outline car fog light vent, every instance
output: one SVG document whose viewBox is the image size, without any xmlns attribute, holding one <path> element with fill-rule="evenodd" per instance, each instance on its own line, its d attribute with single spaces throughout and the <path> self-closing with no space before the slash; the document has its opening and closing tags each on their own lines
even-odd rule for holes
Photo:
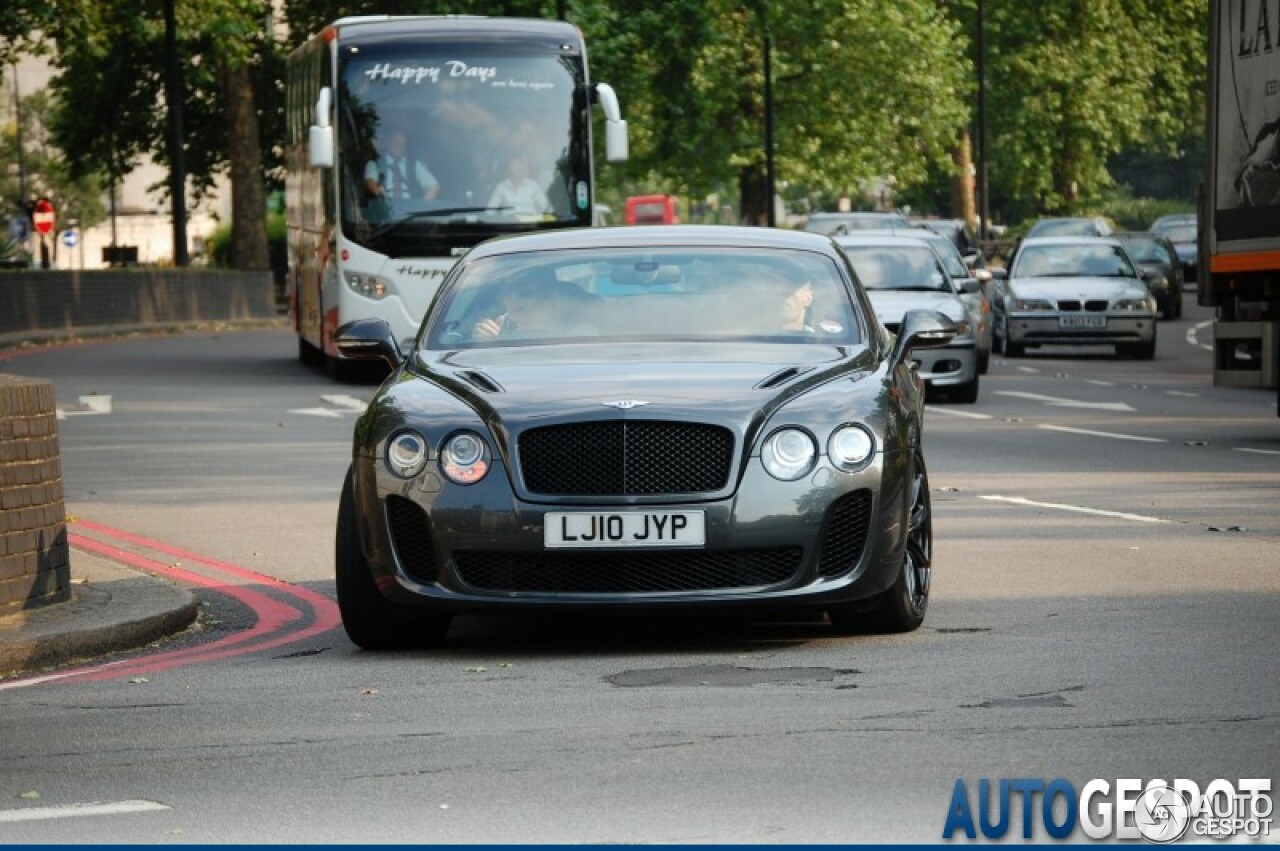
<svg viewBox="0 0 1280 851">
<path fill-rule="evenodd" d="M 842 575 L 852 570 L 862 558 L 871 517 L 872 495 L 870 490 L 861 489 L 841 496 L 831 504 L 827 511 L 822 538 L 822 545 L 817 572 L 826 579 Z"/>
<path fill-rule="evenodd" d="M 386 498 L 386 512 L 392 545 L 400 565 L 413 578 L 423 582 L 435 582 L 438 578 L 438 569 L 434 558 L 432 536 L 428 519 L 423 509 L 412 500 L 393 495 Z"/>
</svg>

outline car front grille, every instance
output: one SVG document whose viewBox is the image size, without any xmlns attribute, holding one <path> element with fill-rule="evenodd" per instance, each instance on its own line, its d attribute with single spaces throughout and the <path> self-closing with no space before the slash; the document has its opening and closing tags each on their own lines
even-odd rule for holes
<svg viewBox="0 0 1280 851">
<path fill-rule="evenodd" d="M 861 559 L 865 545 L 871 517 L 872 495 L 870 490 L 863 489 L 843 495 L 828 507 L 824 525 L 818 571 L 821 576 L 828 578 L 839 576 L 853 569 Z"/>
<path fill-rule="evenodd" d="M 490 592 L 511 592 L 599 594 L 681 592 L 736 589 L 761 589 L 791 581 L 801 566 L 802 550 L 798 547 L 731 551 L 559 552 L 513 553 L 482 551 L 459 551 L 453 556 L 459 577 L 473 589 Z"/>
<path fill-rule="evenodd" d="M 386 498 L 386 511 L 392 546 L 401 565 L 408 574 L 423 582 L 435 582 L 438 578 L 438 572 L 433 553 L 432 535 L 429 521 L 423 508 L 407 498 L 392 495 Z"/>
<path fill-rule="evenodd" d="M 1077 312 L 1083 310 L 1091 312 L 1103 312 L 1107 310 L 1110 303 L 1106 300 L 1090 300 L 1082 302 L 1079 300 L 1060 300 L 1058 303 L 1058 308 L 1063 311 Z"/>
<path fill-rule="evenodd" d="M 549 495 L 612 496 L 700 493 L 720 491 L 728 485 L 734 449 L 734 435 L 729 429 L 713 425 L 677 422 L 619 420 L 540 427 L 524 432 L 518 439 L 519 462 L 525 485 L 530 492 Z"/>
</svg>

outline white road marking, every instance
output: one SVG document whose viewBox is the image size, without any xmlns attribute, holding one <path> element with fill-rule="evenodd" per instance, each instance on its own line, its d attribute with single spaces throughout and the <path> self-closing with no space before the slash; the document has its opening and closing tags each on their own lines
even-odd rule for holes
<svg viewBox="0 0 1280 851">
<path fill-rule="evenodd" d="M 291 409 L 288 413 L 329 418 L 341 418 L 346 415 L 363 413 L 367 407 L 366 402 L 350 395 L 340 394 L 321 395 L 322 402 L 335 407 L 322 408 Z"/>
<path fill-rule="evenodd" d="M 927 411 L 944 414 L 955 417 L 979 420 L 988 420 L 993 418 L 992 415 L 943 407 L 928 406 Z"/>
<path fill-rule="evenodd" d="M 1169 442 L 1164 439 L 1151 437 L 1130 435 L 1060 426 L 1049 424 L 1039 424 L 1035 427 L 1047 430 L 1125 440 L 1155 443 L 1164 443 Z"/>
<path fill-rule="evenodd" d="M 340 394 L 332 394 L 330 395 L 322 395 L 321 399 L 328 404 L 343 408 L 355 412 L 364 412 L 368 406 L 366 402 L 353 396 Z"/>
<path fill-rule="evenodd" d="M 1166 395 L 1180 397 L 1195 398 L 1199 398 L 1200 394 L 1196 393 L 1180 391 L 1174 391 L 1166 391 Z"/>
<path fill-rule="evenodd" d="M 112 414 L 112 396 L 104 394 L 92 394 L 78 396 L 80 405 L 78 408 L 55 408 L 56 420 L 62 420 L 70 416 Z"/>
<path fill-rule="evenodd" d="M 1234 451 L 1257 454 L 1272 455 L 1280 456 L 1280 451 L 1276 450 L 1269 450 L 1249 448 L 1235 448 Z"/>
<path fill-rule="evenodd" d="M 146 800 L 127 800 L 117 802 L 105 803 L 97 802 L 45 807 L 37 807 L 0 811 L 0 823 L 8 823 L 76 817 L 125 814 L 169 810 L 169 806 Z"/>
<path fill-rule="evenodd" d="M 1080 401 L 1033 393 L 1014 391 L 996 391 L 996 395 L 1000 395 L 1027 399 L 1033 401 L 1039 401 L 1054 407 L 1082 408 L 1115 411 L 1120 412 L 1133 412 L 1137 410 L 1123 402 L 1105 403 Z"/>
<path fill-rule="evenodd" d="M 329 418 L 343 418 L 344 412 L 330 408 L 309 408 L 307 409 L 291 409 L 288 413 Z"/>
<path fill-rule="evenodd" d="M 1174 521 L 1142 515 L 1089 508 L 1067 504 L 1043 502 L 1017 497 L 1009 497 L 998 495 L 982 495 L 980 499 L 1031 507 L 1046 508 L 1148 523 L 1161 524 L 1167 524 Z"/>
<path fill-rule="evenodd" d="M 1086 384 L 1087 383 L 1098 386 L 1107 386 L 1105 387 L 1115 386 L 1114 382 L 1105 381 L 1101 380 L 1087 380 Z"/>
<path fill-rule="evenodd" d="M 1041 371 L 1036 368 L 1024 366 L 1019 366 L 1015 368 L 1019 371 L 1027 373 L 1038 373 Z"/>
<path fill-rule="evenodd" d="M 1198 332 L 1202 329 L 1213 326 L 1213 320 L 1208 320 L 1192 326 L 1186 332 L 1186 340 L 1188 344 L 1209 351 L 1213 351 L 1213 345 L 1200 343 L 1198 337 Z"/>
</svg>

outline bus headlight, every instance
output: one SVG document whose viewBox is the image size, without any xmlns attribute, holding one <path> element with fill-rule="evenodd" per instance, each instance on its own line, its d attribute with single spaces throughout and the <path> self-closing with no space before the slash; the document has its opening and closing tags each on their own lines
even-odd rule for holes
<svg viewBox="0 0 1280 851">
<path fill-rule="evenodd" d="M 348 271 L 345 276 L 348 288 L 360 295 L 376 300 L 384 299 L 391 291 L 391 287 L 389 282 L 375 275 L 366 275 L 356 272 Z"/>
</svg>

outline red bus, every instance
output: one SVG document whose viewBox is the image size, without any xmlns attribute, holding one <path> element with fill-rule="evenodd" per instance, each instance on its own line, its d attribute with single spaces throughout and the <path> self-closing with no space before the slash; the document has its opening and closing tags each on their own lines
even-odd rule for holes
<svg viewBox="0 0 1280 851">
<path fill-rule="evenodd" d="M 669 195 L 630 196 L 626 201 L 625 214 L 626 225 L 671 224 L 679 222 L 677 198 Z"/>
</svg>

